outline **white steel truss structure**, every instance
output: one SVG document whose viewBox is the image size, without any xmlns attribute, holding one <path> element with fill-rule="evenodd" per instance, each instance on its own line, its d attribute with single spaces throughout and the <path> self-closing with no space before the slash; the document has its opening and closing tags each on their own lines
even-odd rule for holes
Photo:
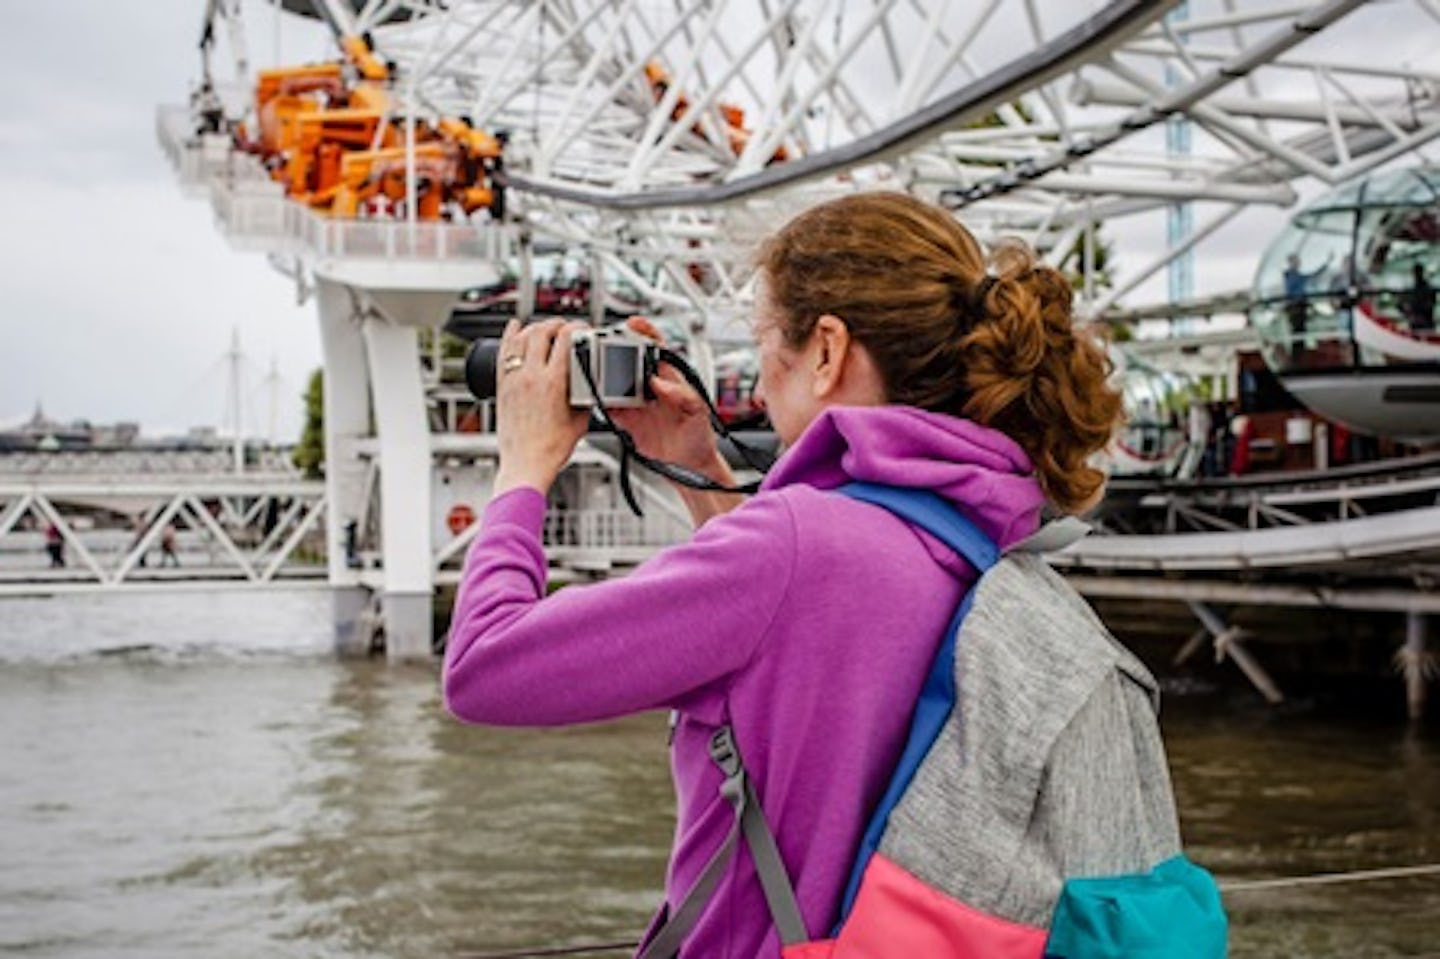
<svg viewBox="0 0 1440 959">
<path fill-rule="evenodd" d="M 1164 16 L 1175 4 L 1148 0 L 1025 0 L 1021 3 L 880 0 L 862 6 L 834 0 L 676 0 L 672 3 L 568 0 L 426 2 L 314 0 L 309 8 L 344 33 L 371 33 L 378 51 L 399 66 L 396 94 L 416 116 L 458 114 L 507 135 L 504 174 L 517 216 L 536 235 L 584 247 L 660 305 L 724 316 L 745 293 L 743 261 L 752 240 L 789 211 L 838 192 L 877 186 L 910 190 L 955 206 L 981 235 L 1018 232 L 1059 259 L 1082 247 L 1087 226 L 1188 201 L 1200 204 L 1195 232 L 1089 297 L 1098 314 L 1253 205 L 1288 206 L 1297 200 L 1296 180 L 1332 185 L 1419 150 L 1440 134 L 1440 43 L 1430 42 L 1403 64 L 1365 54 L 1373 36 L 1440 35 L 1440 10 L 1432 0 L 1407 2 L 1232 0 L 1188 3 L 1182 19 Z M 1161 125 L 1179 115 L 1194 124 L 1194 148 L 1183 156 L 1165 151 Z M 287 0 L 286 9 L 305 11 L 305 0 Z"/>
<path fill-rule="evenodd" d="M 328 504 L 324 482 L 276 472 L 229 476 L 220 473 L 187 473 L 181 464 L 195 459 L 160 458 L 161 470 L 135 471 L 144 458 L 96 454 L 26 453 L 0 457 L 0 551 L 0 595 L 190 588 L 199 590 L 326 586 L 330 545 L 324 533 Z M 648 509 L 642 518 L 622 506 L 550 513 L 542 534 L 548 553 L 565 576 L 597 575 L 642 562 L 660 548 L 684 540 L 691 527 L 674 498 L 643 478 L 635 484 Z M 378 592 L 384 585 L 384 542 L 380 521 L 380 459 L 373 443 L 359 449 L 364 466 L 359 510 L 341 562 L 353 570 L 357 581 Z M 464 554 L 481 527 L 473 523 L 457 533 L 437 536 L 431 543 L 430 569 L 436 585 L 457 583 Z M 494 436 L 437 437 L 436 455 L 482 472 L 491 469 L 495 457 Z M 572 465 L 577 471 L 609 474 L 618 468 L 612 453 L 587 443 L 580 448 Z M 47 548 L 49 539 L 58 537 L 63 566 L 50 559 Z M 163 545 L 167 527 L 172 531 L 174 560 L 168 559 Z"/>
<path fill-rule="evenodd" d="M 324 540 L 316 532 L 326 507 L 323 483 L 295 478 L 186 478 L 122 479 L 52 477 L 22 482 L 0 482 L 0 595 L 145 589 L 267 587 L 325 583 Z"/>
<path fill-rule="evenodd" d="M 1018 233 L 1056 262 L 1097 262 L 1096 225 L 1154 218 L 1156 241 L 1102 285 L 1084 268 L 1083 310 L 1101 316 L 1180 256 L 1204 252 L 1256 206 L 1283 209 L 1314 190 L 1423 153 L 1440 132 L 1440 10 L 1435 0 L 1188 0 L 978 0 L 272 0 L 272 7 L 321 20 L 336 37 L 365 36 L 389 69 L 387 124 L 406 128 L 458 116 L 503 139 L 503 154 L 489 176 L 505 195 L 504 216 L 461 223 L 417 223 L 416 167 L 409 164 L 405 218 L 336 220 L 299 207 L 256 161 L 195 121 L 201 105 L 159 115 L 160 136 L 188 184 L 204 183 L 227 235 L 271 252 L 319 302 L 326 354 L 328 563 L 332 587 L 384 587 L 396 606 L 392 621 L 428 621 L 429 588 L 452 574 L 468 540 L 463 533 L 424 550 L 418 531 L 432 510 L 417 463 L 438 452 L 421 427 L 429 383 L 415 372 L 415 329 L 447 314 L 459 276 L 475 287 L 502 275 L 511 260 L 519 277 L 518 313 L 533 309 L 534 252 L 558 244 L 589 264 L 593 284 L 615 277 L 639 293 L 649 311 L 685 315 L 702 370 L 705 340 L 748 312 L 752 244 L 790 214 L 823 198 L 866 189 L 903 189 L 954 208 L 982 239 Z M 228 32 L 235 77 L 225 104 L 231 120 L 243 119 L 250 61 L 240 0 L 208 0 L 205 13 L 206 79 L 219 70 L 215 44 Z M 668 532 L 570 528 L 568 518 L 546 533 L 553 547 L 575 546 L 579 562 Z M 341 554 L 342 531 L 351 522 L 359 531 L 359 552 L 383 557 L 387 580 Z M 1162 214 L 1180 202 L 1193 206 L 1194 229 L 1165 240 Z M 1189 150 L 1166 149 L 1165 124 L 1180 119 L 1192 125 Z M 434 283 L 399 276 L 414 266 L 429 267 Z M 384 468 L 365 462 L 373 439 Z"/>
</svg>

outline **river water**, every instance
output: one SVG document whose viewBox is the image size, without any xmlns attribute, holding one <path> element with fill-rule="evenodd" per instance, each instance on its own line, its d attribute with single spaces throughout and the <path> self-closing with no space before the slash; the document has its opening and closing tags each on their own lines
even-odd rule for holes
<svg viewBox="0 0 1440 959">
<path fill-rule="evenodd" d="M 434 669 L 335 659 L 329 651 L 328 598 L 320 591 L 262 594 L 183 594 L 0 601 L 0 953 L 34 957 L 439 957 L 510 948 L 608 941 L 636 935 L 655 902 L 671 827 L 664 717 L 646 716 L 596 727 L 532 731 L 462 727 L 443 714 Z M 1433 723 L 1424 728 L 1258 706 L 1247 696 L 1171 690 L 1163 719 L 1189 853 L 1224 879 L 1237 880 L 1440 862 L 1440 738 Z M 1229 895 L 1235 957 L 1440 957 L 1440 875 Z"/>
</svg>

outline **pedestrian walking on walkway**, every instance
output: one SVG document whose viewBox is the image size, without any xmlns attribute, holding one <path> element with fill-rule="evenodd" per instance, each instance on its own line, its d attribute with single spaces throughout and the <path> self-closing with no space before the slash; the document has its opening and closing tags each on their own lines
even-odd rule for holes
<svg viewBox="0 0 1440 959">
<path fill-rule="evenodd" d="M 174 524 L 167 524 L 162 534 L 161 545 L 161 566 L 179 566 L 178 556 L 176 552 L 176 536 Z"/>
<path fill-rule="evenodd" d="M 63 536 L 57 524 L 51 521 L 46 530 L 46 549 L 50 559 L 50 568 L 64 568 L 66 564 L 64 554 L 65 545 Z"/>
</svg>

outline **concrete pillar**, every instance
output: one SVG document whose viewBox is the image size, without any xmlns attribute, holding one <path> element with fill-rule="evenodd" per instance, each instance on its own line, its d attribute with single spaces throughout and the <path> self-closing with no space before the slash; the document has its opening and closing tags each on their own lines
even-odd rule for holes
<svg viewBox="0 0 1440 959">
<path fill-rule="evenodd" d="M 352 291 L 346 286 L 317 277 L 316 288 L 324 366 L 324 398 L 326 510 L 325 516 L 329 583 L 334 592 L 335 642 L 339 653 L 365 655 L 369 650 L 368 631 L 357 627 L 368 598 L 360 580 L 361 571 L 347 564 L 346 525 L 360 520 L 364 507 L 366 465 L 357 452 L 358 443 L 369 434 L 370 387 L 360 321 Z"/>
<path fill-rule="evenodd" d="M 379 440 L 381 537 L 384 556 L 384 581 L 381 606 L 388 660 L 431 659 L 433 577 L 431 531 L 431 450 L 418 352 L 418 330 L 412 326 L 402 326 L 376 315 L 366 316 L 362 327 L 371 382 L 374 417 Z"/>
<path fill-rule="evenodd" d="M 606 291 L 605 276 L 605 267 L 603 259 L 597 251 L 590 251 L 588 269 L 590 280 L 589 294 L 590 320 L 591 326 L 600 327 L 605 325 L 606 316 L 605 311 L 605 295 Z"/>
<path fill-rule="evenodd" d="M 369 591 L 361 587 L 338 586 L 331 589 L 331 603 L 336 652 L 343 656 L 363 657 L 370 653 L 373 622 L 367 614 L 370 597 Z"/>
</svg>

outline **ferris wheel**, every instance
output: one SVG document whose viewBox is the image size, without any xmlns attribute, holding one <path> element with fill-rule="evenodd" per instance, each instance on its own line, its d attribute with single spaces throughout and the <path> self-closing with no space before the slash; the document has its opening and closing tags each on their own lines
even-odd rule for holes
<svg viewBox="0 0 1440 959">
<path fill-rule="evenodd" d="M 388 652 L 429 656 L 430 588 L 454 569 L 469 539 L 433 527 L 464 484 L 483 503 L 485 470 L 436 474 L 435 458 L 494 456 L 493 436 L 429 429 L 440 402 L 469 403 L 469 392 L 446 382 L 435 336 L 422 354 L 420 331 L 452 320 L 460 291 L 507 284 L 514 316 L 536 312 L 535 261 L 555 249 L 589 264 L 585 306 L 600 321 L 612 278 L 650 314 L 670 312 L 690 338 L 692 363 L 713 383 L 713 351 L 754 290 L 748 260 L 753 244 L 796 210 L 831 196 L 866 189 L 906 190 L 954 209 L 982 240 L 1017 234 L 1080 279 L 1079 310 L 1094 317 L 1169 270 L 1172 302 L 1184 297 L 1186 258 L 1246 223 L 1245 210 L 1286 208 L 1318 190 L 1423 153 L 1440 132 L 1440 5 L 1436 0 L 1188 0 L 869 0 L 271 0 L 275 24 L 300 16 L 325 48 L 320 61 L 254 70 L 241 0 L 206 0 L 201 32 L 202 78 L 187 107 L 160 108 L 157 131 L 185 186 L 208 196 L 224 235 L 238 247 L 264 250 L 316 298 L 325 366 L 326 530 L 330 585 L 381 593 Z M 1132 223 L 1154 224 L 1154 234 L 1103 270 L 1108 236 Z M 1334 315 L 1321 305 L 1289 356 L 1322 357 L 1320 322 Z M 1246 264 L 1259 258 L 1269 233 L 1242 236 Z M 383 547 L 382 571 L 345 559 Z M 618 468 L 593 447 L 589 468 Z"/>
<path fill-rule="evenodd" d="M 789 211 L 834 193 L 873 188 L 906 189 L 959 210 L 979 235 L 1019 234 L 1051 256 L 1084 258 L 1093 225 L 1186 206 L 1147 260 L 1082 298 L 1092 312 L 1101 312 L 1256 204 L 1283 208 L 1297 201 L 1297 180 L 1332 186 L 1423 148 L 1440 133 L 1440 7 L 1432 1 L 1284 3 L 1276 0 L 940 2 L 881 0 L 863 5 L 834 0 L 631 0 L 620 2 L 457 0 L 282 0 L 283 9 L 323 20 L 337 37 L 363 36 L 394 69 L 389 86 L 398 117 L 457 116 L 504 139 L 502 184 L 512 215 L 538 236 L 583 247 L 621 267 L 642 257 L 663 267 L 640 282 L 657 302 L 720 307 L 743 293 L 745 256 L 753 241 Z M 239 25 L 239 0 L 210 0 L 206 22 Z"/>
</svg>

